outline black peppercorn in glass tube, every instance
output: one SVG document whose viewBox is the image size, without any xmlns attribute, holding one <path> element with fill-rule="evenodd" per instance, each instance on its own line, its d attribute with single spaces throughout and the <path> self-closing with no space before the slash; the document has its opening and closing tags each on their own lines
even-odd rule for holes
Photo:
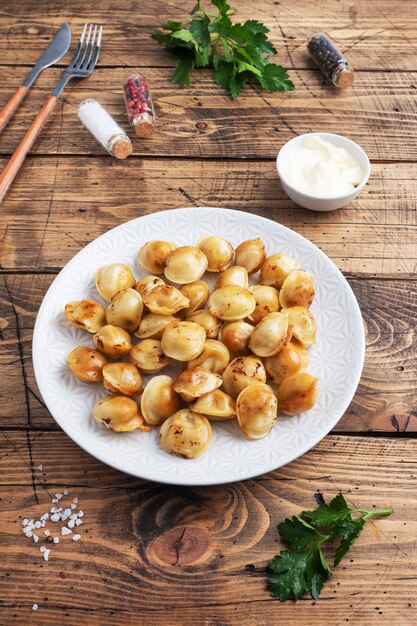
<svg viewBox="0 0 417 626">
<path fill-rule="evenodd" d="M 344 89 L 350 86 L 354 80 L 354 72 L 347 61 L 328 36 L 322 32 L 317 32 L 308 40 L 307 47 L 309 52 L 315 62 L 326 77 L 333 82 L 337 88 Z"/>
<path fill-rule="evenodd" d="M 149 137 L 155 132 L 155 117 L 153 105 L 145 77 L 138 73 L 126 77 L 124 84 L 124 93 L 128 116 L 130 123 L 134 126 L 135 132 L 138 137 Z"/>
</svg>

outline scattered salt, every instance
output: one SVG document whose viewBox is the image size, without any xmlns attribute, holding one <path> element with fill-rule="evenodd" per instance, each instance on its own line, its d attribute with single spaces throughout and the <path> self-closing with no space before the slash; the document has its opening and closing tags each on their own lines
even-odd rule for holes
<svg viewBox="0 0 417 626">
<path fill-rule="evenodd" d="M 52 522 L 56 522 L 60 520 L 61 518 L 61 517 L 60 513 L 55 513 L 50 517 L 52 518 L 50 518 Z"/>
<path fill-rule="evenodd" d="M 77 504 L 79 500 L 78 499 L 76 496 L 73 500 L 73 503 L 76 504 Z"/>
<path fill-rule="evenodd" d="M 68 489 L 65 489 L 63 492 L 63 493 L 66 497 L 69 493 Z"/>
<path fill-rule="evenodd" d="M 66 535 L 72 534 L 72 530 L 69 528 L 65 526 L 61 528 L 61 533 L 63 536 Z"/>
<path fill-rule="evenodd" d="M 38 467 L 39 470 L 42 471 L 43 471 L 43 466 L 41 463 Z"/>
<path fill-rule="evenodd" d="M 33 610 L 35 611 L 38 610 L 38 604 L 33 604 L 32 609 Z"/>
<path fill-rule="evenodd" d="M 45 552 L 46 548 L 45 546 L 41 546 L 40 548 L 40 552 L 42 553 Z"/>
<path fill-rule="evenodd" d="M 53 540 L 54 543 L 57 544 L 61 541 L 60 540 L 59 537 L 54 537 Z"/>
<path fill-rule="evenodd" d="M 69 520 L 68 523 L 68 528 L 73 529 L 75 525 L 75 521 L 73 520 Z"/>
<path fill-rule="evenodd" d="M 77 505 L 73 503 L 70 505 L 70 506 L 72 510 L 76 509 L 77 507 Z"/>
<path fill-rule="evenodd" d="M 75 541 L 78 541 L 81 537 L 81 535 L 79 534 L 74 534 L 72 538 L 74 542 Z"/>
<path fill-rule="evenodd" d="M 76 519 L 75 522 L 76 525 L 78 526 L 84 523 L 83 522 L 81 519 Z"/>
<path fill-rule="evenodd" d="M 58 499 L 57 498 L 53 498 L 52 501 L 52 503 L 57 503 L 58 501 Z"/>
<path fill-rule="evenodd" d="M 26 526 L 28 523 L 28 519 L 26 518 L 22 520 L 22 526 Z"/>
<path fill-rule="evenodd" d="M 26 537 L 31 538 L 33 534 L 32 532 L 33 531 L 29 529 L 24 533 Z"/>
<path fill-rule="evenodd" d="M 32 537 L 35 543 L 37 543 L 39 540 L 39 536 L 35 534 L 33 534 Z"/>
<path fill-rule="evenodd" d="M 78 517 L 83 517 L 84 515 L 84 513 L 81 509 L 78 513 Z"/>
<path fill-rule="evenodd" d="M 44 532 L 45 536 L 50 536 L 50 532 L 47 528 Z"/>
<path fill-rule="evenodd" d="M 63 495 L 62 493 L 57 493 L 56 492 L 55 497 L 58 501 L 62 499 Z"/>
<path fill-rule="evenodd" d="M 78 514 L 77 513 L 73 513 L 70 515 L 70 519 L 75 520 L 78 518 Z"/>
<path fill-rule="evenodd" d="M 39 529 L 40 527 L 41 529 L 41 521 L 36 521 L 35 524 L 35 528 Z"/>
<path fill-rule="evenodd" d="M 44 552 L 44 560 L 47 561 L 49 560 L 49 557 L 50 549 L 46 549 Z"/>
<path fill-rule="evenodd" d="M 41 521 L 46 520 L 49 518 L 49 513 L 44 513 L 46 514 L 43 514 L 40 518 Z"/>
</svg>

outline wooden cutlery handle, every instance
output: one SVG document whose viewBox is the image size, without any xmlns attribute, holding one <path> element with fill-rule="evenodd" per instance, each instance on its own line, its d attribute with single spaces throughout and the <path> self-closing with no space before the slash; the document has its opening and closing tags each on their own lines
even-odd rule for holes
<svg viewBox="0 0 417 626">
<path fill-rule="evenodd" d="M 0 132 L 4 129 L 10 120 L 16 110 L 20 104 L 26 96 L 28 92 L 28 87 L 21 85 L 15 92 L 12 97 L 0 113 Z"/>
<path fill-rule="evenodd" d="M 2 201 L 15 177 L 24 161 L 27 154 L 30 150 L 41 131 L 48 117 L 53 110 L 57 100 L 56 96 L 49 95 L 45 103 L 30 127 L 23 138 L 7 164 L 0 175 L 0 202 Z"/>
</svg>

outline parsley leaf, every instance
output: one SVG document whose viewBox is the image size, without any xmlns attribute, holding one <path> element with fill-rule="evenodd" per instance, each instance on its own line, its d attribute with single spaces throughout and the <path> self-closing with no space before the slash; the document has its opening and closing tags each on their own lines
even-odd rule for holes
<svg viewBox="0 0 417 626">
<path fill-rule="evenodd" d="M 232 98 L 236 99 L 248 81 L 257 81 L 261 87 L 271 91 L 285 91 L 295 89 L 293 84 L 284 68 L 270 61 L 270 57 L 278 52 L 268 38 L 269 29 L 257 20 L 248 20 L 243 23 L 232 23 L 230 16 L 233 12 L 229 4 L 224 0 L 211 0 L 211 4 L 218 9 L 218 15 L 205 13 L 201 0 L 198 0 L 188 16 L 181 21 L 168 21 L 151 35 L 154 39 L 165 46 L 165 50 L 177 59 L 172 81 L 182 85 L 189 85 L 191 81 L 191 73 L 194 68 L 209 67 L 213 69 L 215 82 L 229 91 Z"/>
<path fill-rule="evenodd" d="M 322 545 L 337 540 L 341 540 L 334 554 L 334 566 L 337 566 L 359 536 L 367 520 L 373 517 L 386 516 L 392 514 L 392 509 L 373 510 L 353 509 L 349 507 L 343 495 L 339 493 L 329 504 L 323 503 L 315 510 L 302 512 L 300 516 L 294 516 L 290 519 L 286 519 L 278 525 L 278 531 L 282 539 L 291 551 L 283 549 L 269 564 L 268 586 L 271 596 L 281 601 L 291 599 L 296 600 L 308 593 L 314 598 L 318 598 L 325 582 L 332 573 L 331 569 L 322 551 Z"/>
</svg>

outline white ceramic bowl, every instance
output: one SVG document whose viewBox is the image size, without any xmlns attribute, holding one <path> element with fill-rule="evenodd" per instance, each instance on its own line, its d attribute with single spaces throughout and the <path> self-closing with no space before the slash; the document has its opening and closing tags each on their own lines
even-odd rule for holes
<svg viewBox="0 0 417 626">
<path fill-rule="evenodd" d="M 366 184 L 369 178 L 371 170 L 370 160 L 364 150 L 357 144 L 351 140 L 343 136 L 331 133 L 318 132 L 299 135 L 289 141 L 282 147 L 278 153 L 276 162 L 278 174 L 285 192 L 289 198 L 299 205 L 310 210 L 323 211 L 332 211 L 343 207 L 349 204 L 360 192 Z M 336 146 L 345 148 L 357 158 L 364 171 L 364 176 L 362 181 L 351 193 L 328 197 L 320 197 L 302 192 L 289 183 L 284 174 L 284 164 L 288 150 L 293 148 L 304 140 L 307 136 L 318 136 L 325 140 L 329 141 Z"/>
</svg>

